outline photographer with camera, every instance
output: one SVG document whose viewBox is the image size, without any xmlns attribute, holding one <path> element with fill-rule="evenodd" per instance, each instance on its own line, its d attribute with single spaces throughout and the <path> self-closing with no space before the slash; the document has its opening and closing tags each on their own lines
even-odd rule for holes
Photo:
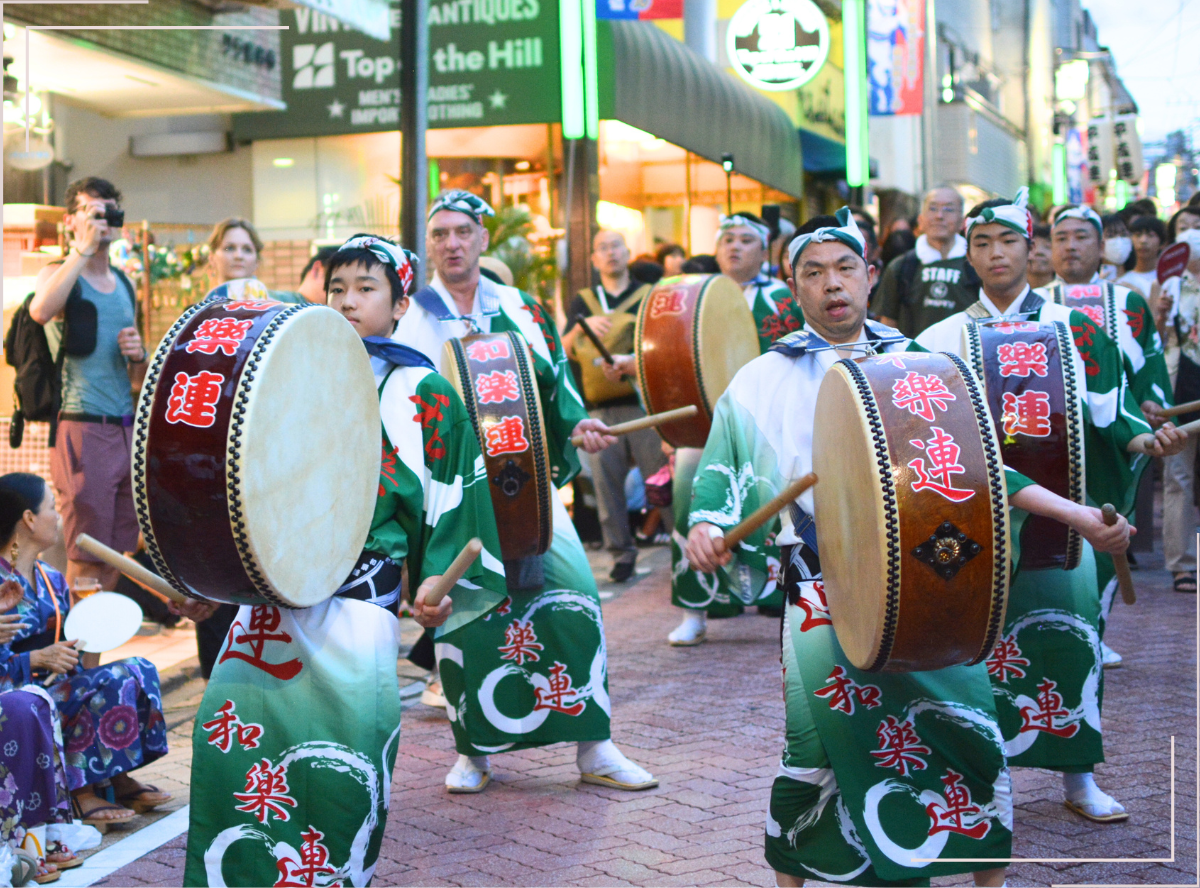
<svg viewBox="0 0 1200 888">
<path fill-rule="evenodd" d="M 62 396 L 51 468 L 62 518 L 68 559 L 67 581 L 72 589 L 79 578 L 96 578 L 104 589 L 115 589 L 118 571 L 93 560 L 74 544 L 79 533 L 86 533 L 122 553 L 137 549 L 138 529 L 134 509 L 130 468 L 134 390 L 142 384 L 148 356 L 136 327 L 136 292 L 127 277 L 109 264 L 109 243 L 120 237 L 124 220 L 119 191 L 105 179 L 90 177 L 72 183 L 66 188 L 64 225 L 71 241 L 63 260 L 41 269 L 28 309 L 31 319 L 44 326 L 53 354 L 61 350 Z"/>
</svg>

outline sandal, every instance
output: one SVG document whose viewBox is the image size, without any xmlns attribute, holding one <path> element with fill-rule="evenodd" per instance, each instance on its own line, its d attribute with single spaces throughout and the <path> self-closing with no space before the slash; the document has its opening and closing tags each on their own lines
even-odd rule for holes
<svg viewBox="0 0 1200 888">
<path fill-rule="evenodd" d="M 125 807 L 139 814 L 144 814 L 171 800 L 172 796 L 168 793 L 163 792 L 153 785 L 142 785 L 138 790 L 116 797 L 116 801 Z M 162 797 L 155 800 L 140 800 L 146 794 L 158 795 Z"/>
<path fill-rule="evenodd" d="M 44 864 L 39 864 L 37 873 L 32 880 L 38 884 L 45 884 L 57 881 L 61 878 L 61 874 L 53 864 L 46 863 Z"/>
<path fill-rule="evenodd" d="M 1173 582 L 1173 587 L 1176 592 L 1188 594 L 1196 594 L 1197 590 L 1196 577 L 1190 573 L 1180 573 L 1175 575 Z"/>
<path fill-rule="evenodd" d="M 102 803 L 91 808 L 85 812 L 77 797 L 71 796 L 72 807 L 77 819 L 81 820 L 83 824 L 94 827 L 102 834 L 106 834 L 107 830 L 110 825 L 126 823 L 137 815 L 135 811 L 119 805 L 111 805 Z M 96 814 L 105 811 L 119 811 L 124 812 L 129 816 L 105 818 L 95 817 Z"/>
<path fill-rule="evenodd" d="M 11 881 L 14 886 L 24 886 L 31 882 L 38 873 L 39 866 L 36 858 L 27 852 L 16 848 L 14 861 L 11 872 Z"/>
<path fill-rule="evenodd" d="M 72 853 L 65 844 L 60 842 L 48 845 L 45 861 L 52 864 L 60 871 L 76 868 L 83 865 L 83 858 L 79 855 Z M 54 850 L 49 850 L 51 846 Z"/>
</svg>

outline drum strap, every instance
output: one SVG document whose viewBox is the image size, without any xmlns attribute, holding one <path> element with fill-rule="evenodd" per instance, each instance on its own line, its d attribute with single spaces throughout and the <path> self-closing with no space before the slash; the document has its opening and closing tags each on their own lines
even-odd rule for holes
<svg viewBox="0 0 1200 888">
<path fill-rule="evenodd" d="M 426 286 L 411 297 L 416 303 L 440 321 L 465 321 L 478 329 L 478 325 L 473 318 L 456 314 L 449 309 L 439 293 L 431 286 Z M 491 282 L 481 276 L 478 291 L 481 309 L 484 316 L 495 316 L 500 310 L 499 294 L 493 291 Z"/>
<path fill-rule="evenodd" d="M 436 370 L 432 362 L 422 352 L 390 339 L 372 336 L 363 338 L 362 342 L 368 353 L 399 366 L 422 367 L 432 370 Z"/>
<path fill-rule="evenodd" d="M 1018 311 L 1019 314 L 1031 314 L 1040 310 L 1045 304 L 1045 300 L 1031 289 L 1023 301 Z M 990 313 L 980 300 L 968 307 L 964 312 L 969 317 L 976 320 L 985 320 L 992 317 Z"/>
<path fill-rule="evenodd" d="M 815 554 L 819 556 L 816 528 L 814 518 L 797 504 L 793 502 L 789 507 L 789 513 L 792 521 L 794 534 Z"/>
</svg>

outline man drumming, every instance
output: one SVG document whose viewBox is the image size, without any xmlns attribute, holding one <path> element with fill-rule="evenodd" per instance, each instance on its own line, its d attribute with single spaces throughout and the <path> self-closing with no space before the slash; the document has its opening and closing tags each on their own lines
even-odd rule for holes
<svg viewBox="0 0 1200 888">
<path fill-rule="evenodd" d="M 1124 807 L 1097 787 L 1091 774 L 1095 764 L 1104 762 L 1099 694 L 1101 664 L 1098 631 L 1099 610 L 1093 549 L 1107 552 L 1084 533 L 1091 546 L 1084 545 L 1080 565 L 1073 570 L 1020 570 L 1012 583 L 1003 636 L 989 662 L 998 713 L 1010 765 L 1062 770 L 1066 806 L 1090 820 L 1105 822 L 1127 819 Z M 920 345 L 932 351 L 962 352 L 962 329 L 975 318 L 1017 316 L 1030 321 L 1062 321 L 1072 329 L 1077 380 L 1086 380 L 1086 392 L 1080 392 L 1086 429 L 1085 470 L 1088 501 L 1095 503 L 1112 502 L 1122 512 L 1146 463 L 1142 448 L 1155 457 L 1180 451 L 1186 437 L 1169 423 L 1153 435 L 1127 386 L 1121 353 L 1113 342 L 1083 314 L 1047 301 L 1029 288 L 1025 274 L 1032 236 L 1032 219 L 1025 205 L 1027 192 L 1022 188 L 1013 202 L 997 198 L 974 207 L 967 219 L 968 258 L 983 283 L 977 304 L 932 326 L 916 339 Z M 1056 722 L 1038 712 L 1055 700 L 1068 714 Z M 1017 669 L 1005 668 L 1015 657 L 1021 661 Z M 1009 503 L 1023 507 L 1011 494 Z"/>
<path fill-rule="evenodd" d="M 552 494 L 553 540 L 544 556 L 505 562 L 509 598 L 493 615 L 442 638 L 436 650 L 459 759 L 445 779 L 449 792 L 481 792 L 492 778 L 488 754 L 575 740 L 578 764 L 583 781 L 633 791 L 658 785 L 649 773 L 626 758 L 611 741 L 605 638 L 598 591 L 583 548 L 559 497 Z M 445 341 L 475 333 L 510 331 L 523 336 L 531 351 L 545 421 L 552 478 L 557 487 L 567 484 L 581 467 L 571 436 L 582 435 L 584 450 L 594 454 L 615 441 L 601 421 L 589 418 L 573 383 L 558 332 L 533 297 L 480 276 L 479 258 L 489 239 L 481 218 L 494 212 L 485 201 L 463 190 L 440 194 L 430 208 L 427 225 L 427 251 L 435 274 L 430 286 L 414 295 L 412 307 L 399 323 L 393 338 L 439 363 Z"/>
</svg>

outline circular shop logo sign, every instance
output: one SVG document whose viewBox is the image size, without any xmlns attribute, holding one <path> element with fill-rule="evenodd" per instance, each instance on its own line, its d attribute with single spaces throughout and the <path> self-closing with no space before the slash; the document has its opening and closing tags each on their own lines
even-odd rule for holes
<svg viewBox="0 0 1200 888">
<path fill-rule="evenodd" d="M 824 15 L 812 0 L 748 0 L 730 19 L 727 36 L 727 54 L 734 69 L 748 83 L 763 90 L 780 91 L 795 89 L 805 84 L 815 76 L 828 56 L 830 40 L 828 23 Z"/>
</svg>

